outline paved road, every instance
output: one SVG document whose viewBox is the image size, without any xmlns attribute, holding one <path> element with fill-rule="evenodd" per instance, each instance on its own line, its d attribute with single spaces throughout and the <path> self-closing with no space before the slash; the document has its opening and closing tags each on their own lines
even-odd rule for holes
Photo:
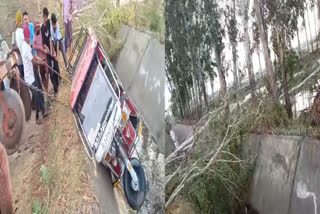
<svg viewBox="0 0 320 214">
<path fill-rule="evenodd" d="M 174 132 L 176 139 L 177 140 L 179 145 L 184 142 L 187 138 L 187 137 L 192 136 L 193 129 L 192 126 L 189 126 L 181 124 L 176 124 L 172 126 L 172 131 Z"/>
</svg>

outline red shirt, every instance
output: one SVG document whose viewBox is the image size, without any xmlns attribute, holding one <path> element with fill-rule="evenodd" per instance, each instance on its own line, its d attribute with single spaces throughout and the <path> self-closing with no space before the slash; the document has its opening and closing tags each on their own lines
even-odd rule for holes
<svg viewBox="0 0 320 214">
<path fill-rule="evenodd" d="M 37 54 L 40 58 L 44 60 L 45 58 L 46 60 L 46 55 L 43 48 L 43 45 L 41 32 L 37 35 L 38 34 L 34 34 L 34 38 L 33 47 L 37 52 Z"/>
</svg>

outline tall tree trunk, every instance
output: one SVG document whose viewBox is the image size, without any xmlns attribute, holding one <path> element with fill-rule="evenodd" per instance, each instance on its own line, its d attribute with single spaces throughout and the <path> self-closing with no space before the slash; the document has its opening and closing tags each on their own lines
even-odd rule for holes
<svg viewBox="0 0 320 214">
<path fill-rule="evenodd" d="M 261 14 L 261 9 L 259 0 L 254 0 L 254 4 L 256 16 L 258 23 L 258 25 L 262 47 L 265 63 L 266 70 L 269 87 L 269 92 L 275 102 L 278 102 L 277 92 L 276 91 L 276 86 L 275 82 L 273 69 L 270 57 L 268 45 L 266 36 L 266 32 L 263 23 L 263 18 Z"/>
<path fill-rule="evenodd" d="M 232 49 L 233 65 L 233 69 L 234 85 L 237 90 L 239 86 L 239 79 L 237 69 L 237 61 L 236 46 L 235 42 L 232 42 Z"/>
<path fill-rule="evenodd" d="M 317 9 L 318 19 L 320 19 L 320 0 L 317 0 L 316 5 L 317 3 Z"/>
<path fill-rule="evenodd" d="M 188 98 L 187 101 L 187 113 L 190 114 L 191 112 L 190 103 L 192 99 L 191 90 L 186 81 L 185 82 L 185 86 Z"/>
<path fill-rule="evenodd" d="M 280 48 L 279 55 L 280 53 L 279 60 L 280 64 L 282 73 L 282 84 L 284 92 L 285 104 L 287 113 L 289 118 L 292 118 L 292 111 L 290 99 L 288 85 L 287 79 L 287 75 L 285 63 L 285 57 L 284 53 L 285 45 L 285 33 L 283 34 L 281 34 L 281 38 L 280 40 L 280 36 L 279 27 L 277 32 L 278 36 L 278 43 Z"/>
<path fill-rule="evenodd" d="M 200 117 L 201 119 L 202 111 L 202 98 L 201 93 L 202 95 L 201 85 L 200 85 L 201 83 L 198 79 L 197 82 L 197 86 L 199 97 L 199 101 L 198 114 L 197 114 L 199 119 Z"/>
<path fill-rule="evenodd" d="M 193 86 L 194 98 L 194 105 L 195 111 L 199 103 L 199 98 L 197 88 L 197 82 L 194 72 L 193 74 L 193 70 L 192 73 Z"/>
<path fill-rule="evenodd" d="M 184 108 L 182 104 L 181 96 L 178 86 L 176 90 L 177 95 L 176 99 L 177 99 L 176 101 L 177 105 L 177 109 L 179 112 L 182 119 L 184 116 Z"/>
<path fill-rule="evenodd" d="M 214 47 L 215 59 L 217 64 L 219 80 L 220 82 L 220 94 L 224 100 L 226 98 L 226 94 L 227 90 L 225 76 L 222 66 L 221 60 L 221 56 L 220 49 L 219 51 L 216 45 Z"/>
<path fill-rule="evenodd" d="M 205 104 L 205 112 L 206 112 L 208 107 L 208 103 L 207 96 L 205 88 L 205 81 L 203 77 L 204 72 L 202 66 L 201 67 L 200 56 L 200 49 L 198 49 L 197 52 L 197 59 L 198 57 L 197 63 L 198 69 L 200 73 L 199 75 L 199 79 L 201 86 L 202 94 Z"/>
<path fill-rule="evenodd" d="M 299 27 L 297 27 L 297 33 L 298 47 L 298 53 L 300 59 L 301 57 L 301 47 L 300 42 L 299 31 Z"/>
<path fill-rule="evenodd" d="M 210 78 L 210 82 L 211 90 L 212 92 L 210 97 L 212 98 L 214 94 L 214 79 Z"/>
<path fill-rule="evenodd" d="M 189 55 L 190 53 L 191 69 L 193 80 L 193 85 L 197 91 L 197 82 L 194 68 L 194 66 L 193 51 L 191 46 L 190 41 L 189 35 L 190 31 L 187 25 L 187 21 L 185 13 L 184 8 L 181 3 L 181 1 L 179 1 L 180 8 L 183 18 L 184 27 L 186 31 L 186 35 L 188 50 Z M 199 102 L 201 98 L 202 97 L 198 97 L 197 98 L 198 94 L 196 91 L 195 96 L 196 94 L 195 109 L 196 111 L 197 107 L 197 103 L 196 103 L 199 98 Z"/>
<path fill-rule="evenodd" d="M 249 18 L 248 14 L 249 6 L 249 0 L 242 0 L 243 21 L 244 31 L 244 42 L 245 50 L 246 62 L 246 66 L 248 73 L 250 89 L 250 91 L 252 99 L 255 99 L 255 79 L 253 70 L 252 59 L 252 54 L 249 34 L 248 27 L 248 22 Z"/>
<path fill-rule="evenodd" d="M 205 82 L 203 78 L 202 81 L 202 88 L 205 105 L 206 109 L 207 112 L 208 106 L 208 100 L 206 91 Z"/>
<path fill-rule="evenodd" d="M 191 89 L 192 93 L 193 101 L 192 106 L 193 104 L 192 109 L 192 114 L 193 116 L 196 115 L 197 109 L 196 99 L 197 95 L 196 89 L 196 85 L 193 85 L 192 90 Z M 196 119 L 196 117 L 193 117 L 193 119 Z"/>
<path fill-rule="evenodd" d="M 315 37 L 316 47 L 316 51 L 318 48 L 318 29 L 317 31 L 318 27 L 318 24 L 316 16 L 317 9 L 316 11 L 316 6 L 313 7 L 314 11 L 313 9 L 314 20 L 315 24 L 314 23 L 315 31 Z"/>
<path fill-rule="evenodd" d="M 314 51 L 313 46 L 313 42 L 311 30 L 310 21 L 309 15 L 309 11 L 308 7 L 306 12 L 308 21 L 309 28 L 309 32 L 311 43 L 311 47 L 312 53 Z"/>
<path fill-rule="evenodd" d="M 303 25 L 305 32 L 306 39 L 307 43 L 307 47 L 309 53 L 310 52 L 309 43 L 308 39 L 306 25 L 305 18 L 303 15 Z"/>
<path fill-rule="evenodd" d="M 184 118 L 184 114 L 183 107 L 181 102 L 179 102 L 179 108 L 180 106 L 179 110 L 180 108 L 180 114 L 181 118 Z"/>
<path fill-rule="evenodd" d="M 232 41 L 232 51 L 233 65 L 233 69 L 234 85 L 237 90 L 239 86 L 239 78 L 237 68 L 237 43 L 236 41 Z M 234 20 L 236 19 L 235 14 L 236 7 L 235 6 L 235 0 L 233 0 L 233 13 L 232 15 Z"/>
<path fill-rule="evenodd" d="M 262 70 L 261 59 L 260 50 L 257 51 L 258 57 L 258 59 L 260 72 L 262 75 Z"/>
</svg>

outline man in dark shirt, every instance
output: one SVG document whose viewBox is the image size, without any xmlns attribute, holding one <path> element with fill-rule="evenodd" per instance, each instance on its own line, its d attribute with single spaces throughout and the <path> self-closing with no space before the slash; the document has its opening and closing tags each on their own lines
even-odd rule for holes
<svg viewBox="0 0 320 214">
<path fill-rule="evenodd" d="M 47 57 L 47 61 L 48 65 L 56 71 L 60 73 L 59 71 L 59 67 L 58 62 L 55 58 L 55 52 L 52 45 L 50 29 L 51 27 L 49 17 L 48 19 L 49 13 L 47 8 L 44 8 L 43 11 L 43 18 L 44 22 L 41 27 L 42 40 L 44 47 L 46 50 Z M 53 87 L 55 95 L 58 93 L 59 81 L 58 75 L 53 71 L 49 68 L 50 77 Z"/>
</svg>

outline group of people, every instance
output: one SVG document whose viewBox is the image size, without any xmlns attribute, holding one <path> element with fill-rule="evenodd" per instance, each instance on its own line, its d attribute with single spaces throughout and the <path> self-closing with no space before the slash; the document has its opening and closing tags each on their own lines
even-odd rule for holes
<svg viewBox="0 0 320 214">
<path fill-rule="evenodd" d="M 51 23 L 49 19 L 49 13 L 47 8 L 43 8 L 43 23 L 41 24 L 36 21 L 33 23 L 29 22 L 28 12 L 24 11 L 22 15 L 19 10 L 16 14 L 16 29 L 12 36 L 12 42 L 13 48 L 7 51 L 8 47 L 5 43 L 4 45 L 0 34 L 0 58 L 2 62 L 5 57 L 2 53 L 7 53 L 8 57 L 12 52 L 16 52 L 18 56 L 18 61 L 17 65 L 21 78 L 30 85 L 34 86 L 42 90 L 42 86 L 48 92 L 48 80 L 47 76 L 49 75 L 54 89 L 54 93 L 57 94 L 59 87 L 59 72 L 60 74 L 59 65 L 57 59 L 60 51 L 61 52 L 65 65 L 67 65 L 66 54 L 67 56 L 67 49 L 71 47 L 72 41 L 72 32 L 71 17 L 73 10 L 73 0 L 63 0 L 63 13 L 65 32 L 65 41 L 64 45 L 57 18 L 55 14 L 51 14 Z M 0 213 L 14 214 L 13 203 L 12 189 L 10 177 L 9 165 L 5 149 L 0 141 Z M 48 115 L 46 109 L 43 95 L 30 87 L 32 93 L 32 97 L 35 103 L 36 113 L 36 120 L 38 124 L 40 123 L 39 114 L 42 110 L 43 117 Z M 5 87 L 2 83 L 0 87 Z"/>
<path fill-rule="evenodd" d="M 56 15 L 53 12 L 49 20 L 49 12 L 47 8 L 43 8 L 43 23 L 36 21 L 32 23 L 29 20 L 29 16 L 27 11 L 21 13 L 19 10 L 16 14 L 16 18 L 15 22 L 16 28 L 12 35 L 12 45 L 13 47 L 8 54 L 9 57 L 11 53 L 16 52 L 18 56 L 18 61 L 17 65 L 21 78 L 29 85 L 32 93 L 32 99 L 33 107 L 36 111 L 36 120 L 37 124 L 42 124 L 39 115 L 42 111 L 42 116 L 46 117 L 48 114 L 43 93 L 33 88 L 37 88 L 48 93 L 49 76 L 53 87 L 55 97 L 57 96 L 61 79 L 60 76 L 60 69 L 58 59 L 60 51 L 64 62 L 64 66 L 67 66 L 67 49 L 71 47 L 72 43 L 72 27 L 71 20 L 73 9 L 72 0 L 64 0 L 63 9 L 63 15 L 65 31 L 65 41 L 63 44 L 63 37 L 60 31 L 60 27 L 58 23 Z"/>
</svg>

